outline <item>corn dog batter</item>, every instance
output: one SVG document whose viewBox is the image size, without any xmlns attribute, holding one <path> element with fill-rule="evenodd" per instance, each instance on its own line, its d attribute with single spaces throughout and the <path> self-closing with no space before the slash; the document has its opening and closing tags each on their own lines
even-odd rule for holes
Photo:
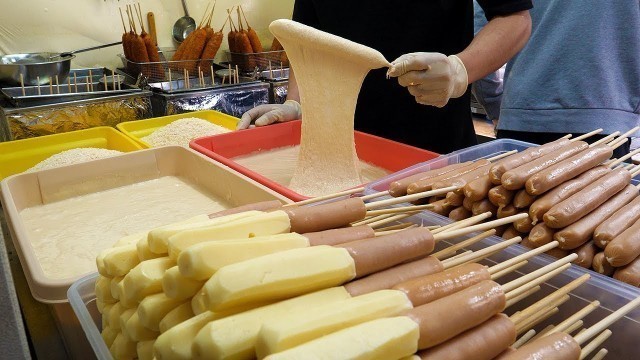
<svg viewBox="0 0 640 360">
<path fill-rule="evenodd" d="M 90 194 L 73 197 L 60 201 L 24 209 L 20 214 L 27 230 L 35 253 L 46 276 L 53 279 L 65 279 L 79 276 L 96 270 L 95 259 L 99 252 L 109 247 L 123 236 L 137 233 L 200 214 L 218 211 L 229 207 L 224 203 L 180 178 L 171 175 L 155 179 Z"/>
<path fill-rule="evenodd" d="M 302 195 L 315 196 L 327 194 L 359 185 L 363 182 L 360 176 L 354 142 L 354 115 L 358 94 L 365 76 L 372 69 L 390 66 L 389 62 L 376 50 L 289 20 L 281 19 L 273 22 L 270 26 L 271 31 L 283 45 L 292 64 L 296 69 L 296 78 L 304 111 L 304 119 L 302 123 L 301 148 L 295 171 L 289 187 Z"/>
</svg>

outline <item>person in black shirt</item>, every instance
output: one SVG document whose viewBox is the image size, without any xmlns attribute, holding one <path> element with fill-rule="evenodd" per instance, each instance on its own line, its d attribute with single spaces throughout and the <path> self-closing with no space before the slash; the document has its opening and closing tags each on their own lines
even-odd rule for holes
<svg viewBox="0 0 640 360">
<path fill-rule="evenodd" d="M 531 0 L 478 0 L 490 22 L 473 38 L 473 0 L 404 0 L 398 1 L 344 0 L 296 0 L 292 20 L 379 50 L 388 59 L 394 59 L 391 69 L 378 69 L 370 71 L 363 83 L 358 99 L 355 116 L 355 129 L 361 131 L 440 153 L 446 153 L 476 144 L 476 140 L 470 110 L 469 84 L 496 70 L 523 47 L 529 37 L 531 24 L 528 10 L 532 7 Z M 268 104 L 259 106 L 244 113 L 238 127 L 245 128 L 253 123 L 258 126 L 301 118 L 302 112 L 298 103 L 299 97 L 295 76 L 291 70 L 289 82 L 288 100 L 283 104 Z M 397 81 L 387 79 L 387 76 L 396 77 Z"/>
</svg>

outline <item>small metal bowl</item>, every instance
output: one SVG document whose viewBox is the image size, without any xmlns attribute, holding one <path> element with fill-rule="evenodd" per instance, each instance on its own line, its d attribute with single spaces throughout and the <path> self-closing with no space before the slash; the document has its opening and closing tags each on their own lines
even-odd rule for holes
<svg viewBox="0 0 640 360">
<path fill-rule="evenodd" d="M 108 90 L 118 90 L 114 88 L 114 79 L 116 83 L 116 88 L 117 88 L 118 81 L 122 86 L 123 86 L 125 79 L 126 78 L 122 75 L 116 74 L 117 75 L 112 75 L 106 76 L 106 79 L 107 83 L 105 88 Z M 103 87 L 105 86 L 104 81 L 105 81 L 105 77 L 100 77 L 99 82 Z"/>
<path fill-rule="evenodd" d="M 65 82 L 69 74 L 71 62 L 75 55 L 63 57 L 58 57 L 59 53 L 42 52 L 42 53 L 17 54 L 0 56 L 0 83 L 12 86 L 19 86 L 23 83 L 26 86 L 45 85 L 54 82 L 57 74 L 59 83 Z M 24 79 L 21 81 L 21 73 Z"/>
</svg>

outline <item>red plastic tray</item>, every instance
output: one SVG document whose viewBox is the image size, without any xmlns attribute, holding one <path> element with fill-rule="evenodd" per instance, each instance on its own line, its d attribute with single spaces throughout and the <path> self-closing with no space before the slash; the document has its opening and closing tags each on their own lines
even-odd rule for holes
<svg viewBox="0 0 640 360">
<path fill-rule="evenodd" d="M 207 156 L 232 168 L 294 201 L 300 201 L 308 198 L 247 168 L 236 163 L 232 158 L 256 152 L 269 150 L 275 148 L 297 145 L 300 143 L 301 131 L 301 121 L 293 121 L 285 123 L 239 131 L 195 139 L 190 144 L 191 148 Z M 427 161 L 439 156 L 439 154 L 372 135 L 361 132 L 355 131 L 354 135 L 356 151 L 361 160 L 372 164 L 391 172 L 395 172 L 421 162 Z"/>
</svg>

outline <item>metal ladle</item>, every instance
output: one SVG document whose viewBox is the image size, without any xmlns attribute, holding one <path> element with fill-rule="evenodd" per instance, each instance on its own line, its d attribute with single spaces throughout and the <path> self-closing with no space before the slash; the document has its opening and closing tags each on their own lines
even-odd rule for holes
<svg viewBox="0 0 640 360">
<path fill-rule="evenodd" d="M 177 20 L 173 27 L 172 34 L 175 41 L 181 44 L 191 32 L 196 29 L 196 24 L 195 20 L 191 17 L 189 15 L 185 0 L 182 0 L 183 10 L 184 8 L 185 15 Z"/>
</svg>

